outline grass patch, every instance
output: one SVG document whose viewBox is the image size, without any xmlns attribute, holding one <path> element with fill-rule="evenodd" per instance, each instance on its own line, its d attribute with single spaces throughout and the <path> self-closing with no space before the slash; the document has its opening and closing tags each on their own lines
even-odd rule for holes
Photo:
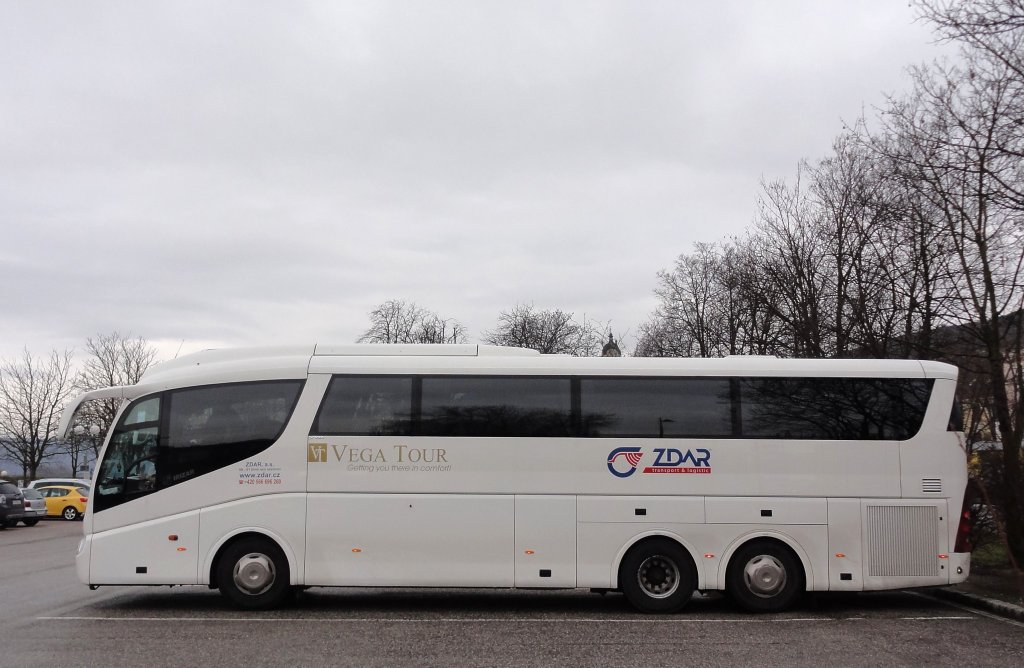
<svg viewBox="0 0 1024 668">
<path fill-rule="evenodd" d="M 1007 549 L 1005 545 L 1002 541 L 998 540 L 985 544 L 972 551 L 971 560 L 972 570 L 989 571 L 1006 569 L 1011 567 Z"/>
</svg>

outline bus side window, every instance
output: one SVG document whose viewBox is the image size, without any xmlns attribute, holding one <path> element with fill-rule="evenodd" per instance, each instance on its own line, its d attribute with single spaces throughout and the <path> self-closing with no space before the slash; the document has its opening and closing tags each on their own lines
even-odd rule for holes
<svg viewBox="0 0 1024 668">
<path fill-rule="evenodd" d="M 957 395 L 953 402 L 947 428 L 947 431 L 962 432 L 964 431 L 964 416 L 961 404 Z"/>
<path fill-rule="evenodd" d="M 412 378 L 405 376 L 338 376 L 332 379 L 314 422 L 311 433 L 318 434 L 374 435 L 410 435 L 412 419 Z"/>
</svg>

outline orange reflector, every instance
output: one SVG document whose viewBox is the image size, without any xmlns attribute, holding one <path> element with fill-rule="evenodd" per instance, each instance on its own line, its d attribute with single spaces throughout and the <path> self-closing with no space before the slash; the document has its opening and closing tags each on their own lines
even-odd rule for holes
<svg viewBox="0 0 1024 668">
<path fill-rule="evenodd" d="M 175 549 L 179 552 L 183 552 L 187 550 L 187 548 L 183 547 L 179 547 Z"/>
<path fill-rule="evenodd" d="M 940 554 L 939 553 L 938 558 L 943 559 L 947 559 L 949 558 L 948 554 Z"/>
<path fill-rule="evenodd" d="M 363 551 L 359 548 L 353 548 L 351 551 L 354 553 L 360 553 Z"/>
<path fill-rule="evenodd" d="M 169 535 L 168 536 L 168 540 L 171 541 L 177 541 L 179 537 L 175 534 L 171 534 Z"/>
<path fill-rule="evenodd" d="M 845 558 L 846 556 L 845 554 L 840 552 L 841 553 L 835 553 L 835 557 L 838 558 Z"/>
<path fill-rule="evenodd" d="M 535 554 L 535 551 L 533 550 L 525 550 L 525 554 L 527 555 L 531 555 Z"/>
<path fill-rule="evenodd" d="M 707 553 L 703 555 L 706 558 L 714 558 L 715 555 L 711 553 Z"/>
</svg>

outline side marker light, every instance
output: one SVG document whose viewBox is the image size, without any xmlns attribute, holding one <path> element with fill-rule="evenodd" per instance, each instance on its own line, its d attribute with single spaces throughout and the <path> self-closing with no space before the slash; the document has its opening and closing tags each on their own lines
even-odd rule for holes
<svg viewBox="0 0 1024 668">
<path fill-rule="evenodd" d="M 835 553 L 835 557 L 838 558 L 844 558 L 846 557 L 845 553 L 841 553 Z"/>
</svg>

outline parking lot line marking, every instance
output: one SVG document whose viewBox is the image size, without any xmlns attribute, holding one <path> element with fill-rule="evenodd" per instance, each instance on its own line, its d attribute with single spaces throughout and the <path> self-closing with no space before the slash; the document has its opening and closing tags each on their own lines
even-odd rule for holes
<svg viewBox="0 0 1024 668">
<path fill-rule="evenodd" d="M 375 618 L 252 618 L 230 617 L 131 617 L 87 616 L 40 616 L 35 619 L 41 621 L 105 621 L 128 622 L 236 622 L 251 623 L 255 622 L 342 623 L 360 624 L 371 623 L 402 623 L 409 624 L 432 623 L 538 623 L 548 624 L 561 623 L 699 624 L 704 623 L 747 624 L 836 622 L 851 621 L 861 621 L 865 618 L 836 618 L 832 617 L 810 618 L 752 619 L 661 619 L 584 618 L 578 619 L 556 618 L 552 619 L 540 618 L 517 619 L 513 618 L 426 618 L 420 619 L 379 617 Z M 899 619 L 921 621 L 974 620 L 974 616 L 938 616 L 934 617 L 905 617 Z"/>
<path fill-rule="evenodd" d="M 901 617 L 900 620 L 929 620 L 927 621 L 936 620 L 965 620 L 976 619 L 972 616 L 930 616 L 918 616 L 914 617 Z"/>
</svg>

